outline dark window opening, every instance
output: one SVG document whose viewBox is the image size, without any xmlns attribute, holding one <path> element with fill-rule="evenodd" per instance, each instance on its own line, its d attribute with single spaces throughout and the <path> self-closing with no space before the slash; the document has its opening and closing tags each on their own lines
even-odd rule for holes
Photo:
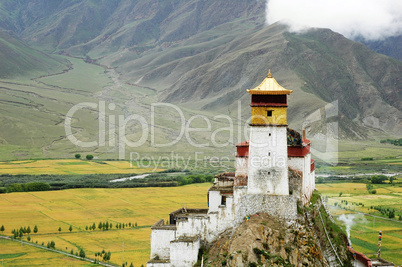
<svg viewBox="0 0 402 267">
<path fill-rule="evenodd" d="M 226 206 L 226 196 L 222 196 L 221 199 L 221 204 L 222 206 Z"/>
<path fill-rule="evenodd" d="M 268 117 L 272 117 L 272 110 L 267 110 L 267 115 Z"/>
<path fill-rule="evenodd" d="M 271 136 L 271 133 L 269 133 L 269 136 Z"/>
</svg>

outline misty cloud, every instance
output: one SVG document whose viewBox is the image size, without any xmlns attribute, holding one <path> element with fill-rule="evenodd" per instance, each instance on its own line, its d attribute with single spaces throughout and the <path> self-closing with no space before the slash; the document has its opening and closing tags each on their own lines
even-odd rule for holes
<svg viewBox="0 0 402 267">
<path fill-rule="evenodd" d="M 267 24 L 271 24 L 280 21 L 290 26 L 290 30 L 294 32 L 301 32 L 311 27 L 320 28 L 329 28 L 334 31 L 340 33 L 349 38 L 362 37 L 368 40 L 378 40 L 388 37 L 402 34 L 402 1 L 398 0 L 302 0 L 268 0 L 266 7 L 266 20 Z"/>
</svg>

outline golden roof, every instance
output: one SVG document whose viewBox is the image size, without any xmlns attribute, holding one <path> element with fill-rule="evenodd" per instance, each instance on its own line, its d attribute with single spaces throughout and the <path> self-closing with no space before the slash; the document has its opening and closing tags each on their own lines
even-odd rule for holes
<svg viewBox="0 0 402 267">
<path fill-rule="evenodd" d="M 278 84 L 276 80 L 272 77 L 270 69 L 269 72 L 267 76 L 260 85 L 253 89 L 249 89 L 246 91 L 250 94 L 269 95 L 278 95 L 289 94 L 293 92 L 294 91 L 290 90 L 284 88 Z"/>
</svg>

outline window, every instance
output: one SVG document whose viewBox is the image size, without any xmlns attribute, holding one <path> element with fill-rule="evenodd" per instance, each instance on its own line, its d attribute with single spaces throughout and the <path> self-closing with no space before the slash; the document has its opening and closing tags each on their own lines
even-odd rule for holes
<svg viewBox="0 0 402 267">
<path fill-rule="evenodd" d="M 269 133 L 269 136 L 271 136 L 271 133 Z"/>
<path fill-rule="evenodd" d="M 268 156 L 271 156 L 271 152 L 268 152 Z"/>
<path fill-rule="evenodd" d="M 272 110 L 267 110 L 267 115 L 268 117 L 272 117 Z"/>
<path fill-rule="evenodd" d="M 226 196 L 221 196 L 221 204 L 222 206 L 226 206 Z"/>
</svg>

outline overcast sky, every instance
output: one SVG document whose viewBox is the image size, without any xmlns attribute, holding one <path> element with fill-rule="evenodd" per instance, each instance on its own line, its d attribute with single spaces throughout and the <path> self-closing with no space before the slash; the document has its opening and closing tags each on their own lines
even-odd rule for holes
<svg viewBox="0 0 402 267">
<path fill-rule="evenodd" d="M 291 30 L 298 32 L 310 27 L 329 28 L 334 31 L 338 32 L 351 39 L 360 35 L 369 40 L 376 40 L 391 36 L 402 34 L 402 0 L 268 0 L 266 8 L 266 21 L 269 25 L 280 20 L 291 26 Z"/>
</svg>

